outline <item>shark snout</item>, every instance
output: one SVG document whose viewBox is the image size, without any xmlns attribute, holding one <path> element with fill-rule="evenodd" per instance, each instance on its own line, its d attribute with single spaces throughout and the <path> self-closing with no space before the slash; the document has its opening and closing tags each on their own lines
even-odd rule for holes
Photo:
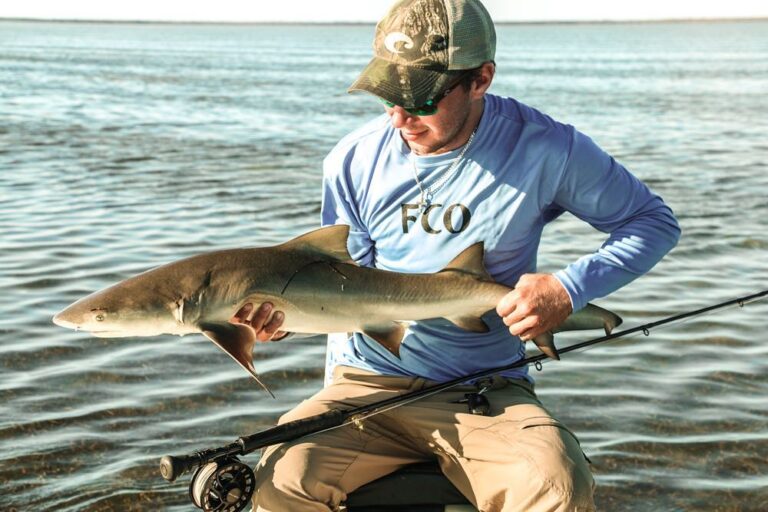
<svg viewBox="0 0 768 512">
<path fill-rule="evenodd" d="M 79 330 L 79 324 L 75 322 L 70 319 L 66 309 L 53 316 L 52 320 L 54 324 L 58 325 L 62 327 L 77 330 Z"/>
</svg>

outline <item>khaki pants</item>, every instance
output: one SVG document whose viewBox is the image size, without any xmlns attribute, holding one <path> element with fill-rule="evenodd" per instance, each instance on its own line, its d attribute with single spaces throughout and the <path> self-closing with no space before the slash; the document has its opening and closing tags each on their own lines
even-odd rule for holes
<svg viewBox="0 0 768 512">
<path fill-rule="evenodd" d="M 348 494 L 361 486 L 409 464 L 437 459 L 442 470 L 451 481 L 481 512 L 502 511 L 592 511 L 594 482 L 585 458 L 574 435 L 543 408 L 530 385 L 525 381 L 495 378 L 486 394 L 491 404 L 491 416 L 468 414 L 466 403 L 452 403 L 477 387 L 454 388 L 366 419 L 359 425 L 350 425 L 267 448 L 257 466 L 254 508 L 260 512 L 302 512 L 337 510 Z M 421 378 L 383 376 L 348 367 L 336 367 L 333 383 L 280 418 L 281 423 L 321 413 L 330 409 L 355 407 L 434 384 Z"/>
</svg>

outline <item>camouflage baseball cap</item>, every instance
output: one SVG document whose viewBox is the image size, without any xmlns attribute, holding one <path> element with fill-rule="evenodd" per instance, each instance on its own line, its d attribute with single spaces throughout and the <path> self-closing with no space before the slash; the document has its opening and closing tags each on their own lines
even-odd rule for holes
<svg viewBox="0 0 768 512">
<path fill-rule="evenodd" d="M 349 91 L 367 91 L 392 103 L 408 108 L 416 108 L 433 99 L 464 71 L 476 68 L 486 62 L 494 60 L 496 41 L 494 25 L 485 7 L 477 0 L 398 0 L 377 26 L 373 44 L 374 57 L 355 82 L 350 86 Z"/>
</svg>

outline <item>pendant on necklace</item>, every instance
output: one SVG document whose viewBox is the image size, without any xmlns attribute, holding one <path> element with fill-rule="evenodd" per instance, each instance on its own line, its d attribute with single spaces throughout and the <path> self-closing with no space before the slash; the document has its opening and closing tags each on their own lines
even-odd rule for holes
<svg viewBox="0 0 768 512">
<path fill-rule="evenodd" d="M 421 192 L 420 199 L 418 205 L 422 213 L 426 213 L 427 209 L 431 206 L 431 195 L 427 192 Z"/>
</svg>

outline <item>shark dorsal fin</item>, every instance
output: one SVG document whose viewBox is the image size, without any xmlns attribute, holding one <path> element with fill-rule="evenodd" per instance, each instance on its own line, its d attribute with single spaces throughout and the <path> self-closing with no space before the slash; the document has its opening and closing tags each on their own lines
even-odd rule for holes
<svg viewBox="0 0 768 512">
<path fill-rule="evenodd" d="M 340 224 L 331 226 L 324 227 L 308 232 L 278 246 L 284 249 L 301 250 L 310 252 L 324 256 L 333 261 L 355 264 L 347 249 L 347 242 L 350 226 Z"/>
<path fill-rule="evenodd" d="M 481 241 L 470 246 L 453 259 L 441 272 L 454 271 L 470 274 L 483 280 L 493 281 L 491 277 L 488 273 L 483 263 L 484 249 L 484 243 Z"/>
</svg>

